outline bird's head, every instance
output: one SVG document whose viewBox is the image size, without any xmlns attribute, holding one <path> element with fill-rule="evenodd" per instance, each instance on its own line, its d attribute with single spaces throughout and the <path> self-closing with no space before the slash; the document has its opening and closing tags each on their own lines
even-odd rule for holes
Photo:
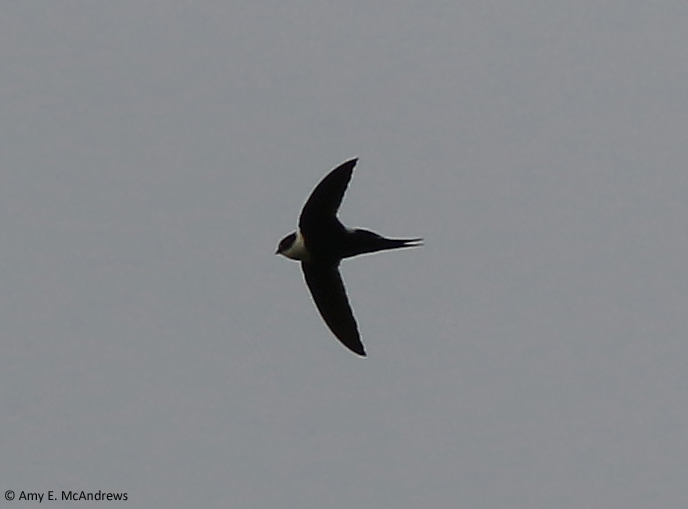
<svg viewBox="0 0 688 509">
<path fill-rule="evenodd" d="M 296 238 L 296 232 L 292 232 L 281 240 L 279 243 L 275 255 L 280 254 L 287 257 L 286 252 L 294 245 Z"/>
<path fill-rule="evenodd" d="M 304 238 L 300 232 L 292 232 L 281 240 L 276 250 L 275 254 L 279 254 L 294 260 L 306 261 L 310 261 L 310 255 L 306 247 Z"/>
</svg>

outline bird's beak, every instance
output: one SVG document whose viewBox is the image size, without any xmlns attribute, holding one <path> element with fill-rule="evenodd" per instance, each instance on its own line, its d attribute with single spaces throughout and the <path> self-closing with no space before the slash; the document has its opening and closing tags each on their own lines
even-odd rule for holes
<svg viewBox="0 0 688 509">
<path fill-rule="evenodd" d="M 277 249 L 274 254 L 276 255 L 280 254 L 280 253 L 279 249 Z"/>
</svg>

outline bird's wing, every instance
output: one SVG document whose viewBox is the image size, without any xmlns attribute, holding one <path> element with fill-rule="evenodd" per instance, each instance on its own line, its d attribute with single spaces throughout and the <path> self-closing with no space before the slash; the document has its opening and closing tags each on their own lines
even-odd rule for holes
<svg viewBox="0 0 688 509">
<path fill-rule="evenodd" d="M 362 356 L 366 355 L 358 330 L 357 325 L 347 298 L 346 291 L 337 265 L 327 265 L 302 262 L 302 268 L 306 282 L 317 308 L 325 322 L 337 338 L 347 347 L 354 352 Z"/>
<path fill-rule="evenodd" d="M 299 220 L 299 227 L 307 238 L 310 231 L 314 232 L 325 225 L 330 225 L 332 221 L 336 221 L 335 216 L 340 205 L 358 159 L 354 158 L 342 164 L 334 169 L 320 181 L 311 194 L 303 208 Z"/>
</svg>

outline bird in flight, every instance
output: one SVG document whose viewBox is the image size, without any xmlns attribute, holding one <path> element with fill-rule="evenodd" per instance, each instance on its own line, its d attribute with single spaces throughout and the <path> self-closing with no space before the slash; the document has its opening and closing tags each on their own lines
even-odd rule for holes
<svg viewBox="0 0 688 509">
<path fill-rule="evenodd" d="M 300 262 L 305 280 L 315 304 L 327 326 L 346 347 L 362 357 L 366 354 L 338 267 L 342 259 L 373 252 L 422 245 L 422 238 L 402 239 L 390 239 L 368 230 L 347 228 L 336 218 L 338 210 L 358 159 L 354 158 L 333 169 L 315 188 L 301 211 L 297 231 L 289 234 L 281 240 L 275 253 Z"/>
</svg>

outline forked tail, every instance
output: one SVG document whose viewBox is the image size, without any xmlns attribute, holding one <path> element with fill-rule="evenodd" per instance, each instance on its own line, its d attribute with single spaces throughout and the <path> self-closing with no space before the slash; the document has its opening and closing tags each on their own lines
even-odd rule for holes
<svg viewBox="0 0 688 509">
<path fill-rule="evenodd" d="M 373 232 L 366 230 L 357 229 L 347 239 L 347 248 L 343 257 L 348 257 L 355 256 L 360 254 L 377 252 L 378 251 L 420 246 L 423 242 L 423 238 L 399 239 L 391 239 L 383 237 Z"/>
<path fill-rule="evenodd" d="M 423 238 L 399 239 L 389 239 L 383 238 L 387 246 L 382 249 L 392 249 L 410 247 L 415 247 L 423 245 Z"/>
</svg>

